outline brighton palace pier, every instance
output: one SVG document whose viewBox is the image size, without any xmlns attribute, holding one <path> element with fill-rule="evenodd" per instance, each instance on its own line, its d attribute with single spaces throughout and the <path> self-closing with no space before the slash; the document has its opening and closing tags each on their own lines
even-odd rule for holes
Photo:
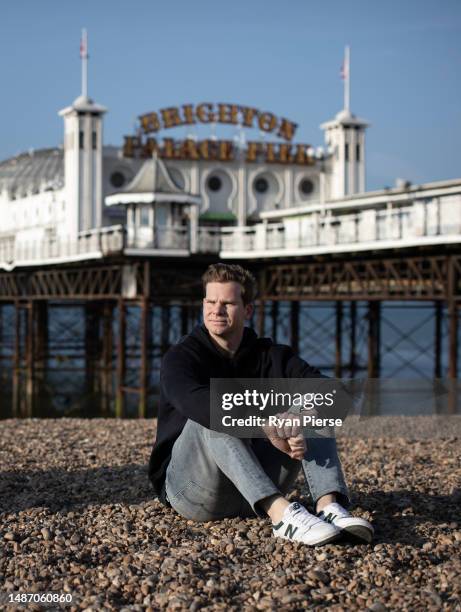
<svg viewBox="0 0 461 612">
<path fill-rule="evenodd" d="M 184 104 L 144 113 L 120 147 L 103 145 L 103 126 L 106 109 L 83 94 L 59 113 L 64 127 L 63 146 L 24 153 L 0 163 L 0 378 L 12 414 L 31 415 L 46 401 L 58 414 L 84 413 L 96 398 L 103 414 L 127 415 L 130 405 L 142 417 L 155 402 L 161 354 L 200 319 L 201 275 L 209 263 L 219 261 L 238 262 L 254 270 L 260 289 L 253 326 L 260 332 L 290 344 L 312 362 L 346 378 L 361 373 L 373 378 L 381 375 L 384 350 L 382 327 L 383 305 L 406 303 L 408 309 L 429 308 L 434 340 L 429 348 L 415 342 L 414 352 L 426 352 L 432 378 L 456 379 L 461 260 L 461 179 L 417 185 L 398 180 L 394 187 L 371 192 L 365 191 L 367 122 L 346 108 L 320 126 L 324 136 L 322 147 L 296 142 L 297 123 L 279 114 L 231 103 Z M 320 304 L 332 314 L 323 330 L 329 339 L 306 351 L 312 312 Z M 396 332 L 407 338 L 416 330 L 408 324 Z M 230 139 L 218 139 L 216 129 L 234 133 Z M 261 134 L 257 141 L 247 138 L 249 131 Z M 185 138 L 170 137 L 182 130 Z"/>
</svg>

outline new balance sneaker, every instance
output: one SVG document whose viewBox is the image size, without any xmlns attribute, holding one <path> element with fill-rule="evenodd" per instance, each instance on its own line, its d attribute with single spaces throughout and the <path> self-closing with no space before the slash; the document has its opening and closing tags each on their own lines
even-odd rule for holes
<svg viewBox="0 0 461 612">
<path fill-rule="evenodd" d="M 374 532 L 372 525 L 364 519 L 352 516 L 348 511 L 339 504 L 335 502 L 327 505 L 322 511 L 318 513 L 318 517 L 324 521 L 331 524 L 340 529 L 343 534 L 347 534 L 364 541 L 368 543 L 371 542 Z"/>
<path fill-rule="evenodd" d="M 281 521 L 277 524 L 272 525 L 274 536 L 293 541 L 301 542 L 308 545 L 314 545 L 325 544 L 333 541 L 339 538 L 341 534 L 340 530 L 332 524 L 327 523 L 314 515 L 310 514 L 300 503 L 293 502 L 286 508 Z"/>
</svg>

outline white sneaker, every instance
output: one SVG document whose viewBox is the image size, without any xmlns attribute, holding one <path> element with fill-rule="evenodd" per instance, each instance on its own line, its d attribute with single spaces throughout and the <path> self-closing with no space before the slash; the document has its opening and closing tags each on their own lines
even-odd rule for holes
<svg viewBox="0 0 461 612">
<path fill-rule="evenodd" d="M 299 503 L 293 501 L 286 509 L 280 522 L 276 525 L 272 524 L 273 532 L 274 536 L 293 541 L 301 542 L 309 545 L 324 544 L 337 539 L 341 534 L 340 530 L 336 527 L 311 514 Z"/>
<path fill-rule="evenodd" d="M 372 525 L 364 519 L 352 516 L 349 512 L 338 503 L 334 502 L 327 505 L 318 515 L 322 520 L 335 526 L 345 534 L 349 534 L 367 542 L 371 542 L 374 532 Z"/>
</svg>

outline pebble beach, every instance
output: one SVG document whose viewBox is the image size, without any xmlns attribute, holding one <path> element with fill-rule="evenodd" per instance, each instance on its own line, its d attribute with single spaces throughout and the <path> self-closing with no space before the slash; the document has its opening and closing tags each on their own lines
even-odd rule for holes
<svg viewBox="0 0 461 612">
<path fill-rule="evenodd" d="M 450 426 L 437 437 L 410 432 L 431 431 L 431 420 L 415 420 L 405 438 L 386 428 L 387 436 L 341 436 L 338 441 L 340 455 L 353 498 L 354 512 L 373 522 L 376 538 L 370 545 L 343 541 L 316 548 L 272 538 L 270 523 L 257 518 L 232 519 L 202 524 L 185 520 L 156 500 L 147 477 L 147 464 L 155 435 L 156 420 L 70 419 L 0 420 L 0 609 L 25 609 L 18 603 L 8 603 L 8 594 L 50 593 L 69 594 L 66 604 L 27 604 L 27 609 L 106 610 L 303 610 L 430 610 L 461 610 L 461 466 L 460 455 L 461 417 L 451 417 Z M 300 478 L 290 498 L 309 504 L 308 494 Z"/>
</svg>

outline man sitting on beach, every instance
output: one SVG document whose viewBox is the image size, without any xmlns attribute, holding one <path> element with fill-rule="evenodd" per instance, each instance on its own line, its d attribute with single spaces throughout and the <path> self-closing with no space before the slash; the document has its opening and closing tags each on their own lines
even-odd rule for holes
<svg viewBox="0 0 461 612">
<path fill-rule="evenodd" d="M 312 378 L 320 376 L 320 372 L 295 355 L 289 346 L 275 344 L 267 338 L 260 338 L 244 324 L 253 314 L 256 283 L 251 273 L 237 265 L 216 264 L 209 267 L 202 277 L 205 295 L 203 302 L 203 323 L 168 350 L 163 359 L 161 373 L 161 389 L 157 436 L 149 463 L 149 477 L 160 500 L 185 518 L 203 522 L 231 517 L 270 516 L 274 536 L 313 545 L 323 544 L 336 540 L 343 532 L 368 543 L 372 540 L 373 528 L 366 520 L 351 516 L 347 509 L 349 498 L 334 438 L 304 438 L 287 434 L 274 427 L 265 429 L 267 438 L 240 439 L 227 434 L 213 435 L 210 429 L 210 378 Z M 290 492 L 302 468 L 314 505 L 314 515 L 298 502 L 290 503 L 284 496 Z"/>
</svg>

